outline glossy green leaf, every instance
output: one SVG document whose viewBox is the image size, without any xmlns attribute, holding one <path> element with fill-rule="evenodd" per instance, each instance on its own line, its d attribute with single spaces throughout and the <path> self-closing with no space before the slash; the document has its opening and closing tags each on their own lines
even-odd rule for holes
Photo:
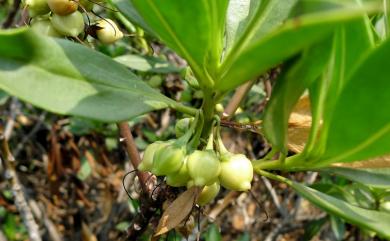
<svg viewBox="0 0 390 241">
<path fill-rule="evenodd" d="M 325 147 L 322 143 L 326 141 L 329 129 L 330 119 L 332 115 L 334 106 L 337 103 L 338 97 L 343 87 L 355 69 L 362 59 L 374 46 L 374 37 L 370 25 L 370 21 L 367 15 L 363 17 L 339 27 L 334 36 L 332 57 L 328 73 L 324 75 L 320 82 L 316 86 L 312 86 L 311 91 L 311 98 L 314 104 L 312 105 L 313 121 L 313 127 L 307 144 L 305 148 L 305 152 L 312 157 L 321 153 Z M 320 141 L 316 142 L 319 135 L 319 122 L 323 122 L 321 129 Z M 313 153 L 313 148 L 316 148 Z"/>
<path fill-rule="evenodd" d="M 362 184 L 373 187 L 380 188 L 390 188 L 390 168 L 357 168 L 335 167 L 331 167 L 329 168 L 319 169 L 323 172 L 332 173 Z"/>
<path fill-rule="evenodd" d="M 377 211 L 359 207 L 346 202 L 296 182 L 289 179 L 260 170 L 256 170 L 259 174 L 285 183 L 290 186 L 302 196 L 307 199 L 316 206 L 331 214 L 341 218 L 347 222 L 358 226 L 365 229 L 368 229 L 377 233 L 381 237 L 389 239 L 390 237 L 390 217 L 390 213 Z"/>
<path fill-rule="evenodd" d="M 359 66 L 344 86 L 342 90 L 329 120 L 329 126 L 326 141 L 326 147 L 324 153 L 318 163 L 322 165 L 338 162 L 348 162 L 368 159 L 373 157 L 380 156 L 390 153 L 390 111 L 382 105 L 386 103 L 390 103 L 390 95 L 386 90 L 390 90 L 390 83 L 388 79 L 390 71 L 386 64 L 390 61 L 390 41 L 387 41 L 381 46 L 374 50 Z M 370 81 L 371 85 L 366 81 Z M 364 110 L 364 115 L 361 111 Z"/>
<path fill-rule="evenodd" d="M 123 55 L 115 58 L 114 60 L 122 64 L 131 69 L 140 71 L 144 72 L 159 73 L 169 73 L 180 72 L 182 69 L 173 65 L 167 61 L 163 59 L 157 57 L 151 56 L 145 56 L 130 54 L 126 54 L 128 55 Z"/>
<path fill-rule="evenodd" d="M 157 92 L 121 65 L 104 55 L 78 44 L 63 40 L 58 40 L 40 36 L 31 30 L 20 29 L 9 31 L 0 31 L 0 88 L 11 94 L 40 107 L 56 113 L 80 116 L 103 121 L 111 122 L 125 120 L 150 111 L 171 106 L 178 106 L 179 104 Z"/>
<path fill-rule="evenodd" d="M 291 61 L 294 63 L 287 64 L 286 70 L 277 81 L 273 89 L 270 101 L 267 106 L 263 120 L 264 133 L 268 140 L 274 147 L 279 149 L 286 153 L 287 151 L 287 133 L 289 117 L 296 103 L 305 90 L 314 80 L 318 78 L 323 71 L 329 60 L 331 45 L 331 40 L 326 39 L 326 40 L 312 46 L 305 51 L 302 54 L 297 61 Z"/>
<path fill-rule="evenodd" d="M 226 58 L 235 58 L 232 56 L 237 56 L 248 44 L 264 36 L 273 29 L 281 25 L 285 19 L 289 16 L 291 10 L 298 1 L 296 0 L 287 0 L 283 1 L 275 0 L 265 0 L 261 1 L 257 0 L 231 0 L 229 3 L 226 28 L 227 35 L 226 48 L 229 54 L 231 49 L 231 55 Z"/>
<path fill-rule="evenodd" d="M 214 73 L 218 65 L 222 50 L 222 37 L 226 10 L 228 1 L 224 0 L 207 1 L 209 0 L 189 1 L 163 0 L 131 0 L 134 6 L 145 21 L 169 47 L 173 49 L 183 57 L 185 58 L 199 79 L 207 86 L 212 87 L 213 83 L 212 79 L 208 74 Z M 206 69 L 210 73 L 205 73 Z"/>
<path fill-rule="evenodd" d="M 358 7 L 348 7 L 314 14 L 310 14 L 288 20 L 285 24 L 271 32 L 264 37 L 252 42 L 241 51 L 237 51 L 233 56 L 228 56 L 221 67 L 221 78 L 218 82 L 217 86 L 219 90 L 226 91 L 234 88 L 275 66 L 316 42 L 328 36 L 335 28 L 364 14 L 366 8 Z"/>
</svg>

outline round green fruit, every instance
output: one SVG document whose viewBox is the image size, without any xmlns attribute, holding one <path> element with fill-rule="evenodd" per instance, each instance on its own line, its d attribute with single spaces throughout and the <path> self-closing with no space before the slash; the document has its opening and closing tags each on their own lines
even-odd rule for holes
<svg viewBox="0 0 390 241">
<path fill-rule="evenodd" d="M 115 22 L 110 19 L 101 19 L 103 20 L 99 20 L 96 24 L 99 28 L 96 32 L 97 39 L 101 42 L 105 44 L 111 44 L 122 38 L 123 38 L 123 34 L 119 29 Z"/>
<path fill-rule="evenodd" d="M 190 178 L 188 171 L 187 164 L 187 159 L 189 158 L 185 158 L 181 167 L 178 172 L 176 172 L 167 176 L 166 183 L 170 186 L 175 187 L 179 187 L 186 186 Z"/>
<path fill-rule="evenodd" d="M 47 0 L 26 0 L 25 3 L 26 7 L 28 8 L 30 17 L 36 17 L 34 16 L 44 15 L 50 12 L 50 9 L 47 3 Z"/>
<path fill-rule="evenodd" d="M 183 164 L 185 156 L 185 147 L 177 146 L 174 142 L 174 144 L 169 145 L 156 151 L 154 156 L 153 158 L 153 162 L 152 173 L 158 176 L 167 175 L 172 174 L 180 170 L 180 169 Z"/>
<path fill-rule="evenodd" d="M 47 3 L 50 9 L 53 13 L 61 16 L 65 16 L 75 12 L 78 8 L 78 1 L 72 0 L 47 0 Z"/>
<path fill-rule="evenodd" d="M 60 33 L 66 36 L 75 37 L 76 37 L 81 33 L 84 31 L 84 20 L 82 14 L 77 11 L 73 13 L 66 16 L 56 15 L 58 14 L 53 14 L 51 21 L 54 28 Z"/>
<path fill-rule="evenodd" d="M 45 19 L 42 20 L 32 21 L 31 26 L 32 29 L 38 33 L 41 34 L 52 37 L 61 37 L 61 34 L 58 33 L 52 25 L 50 21 L 51 20 Z"/>
<path fill-rule="evenodd" d="M 158 141 L 159 142 L 155 142 L 147 146 L 147 148 L 145 149 L 142 161 L 138 167 L 138 170 L 143 171 L 151 171 L 153 166 L 153 159 L 156 152 L 158 150 L 165 147 L 166 146 L 170 144 L 168 142 L 164 142 Z"/>
<path fill-rule="evenodd" d="M 225 188 L 237 191 L 248 191 L 251 187 L 251 182 L 253 178 L 253 167 L 251 162 L 245 155 L 239 154 L 224 154 L 221 159 L 221 172 L 219 176 L 220 184 Z"/>
<path fill-rule="evenodd" d="M 207 186 L 204 187 L 198 198 L 197 203 L 198 205 L 203 206 L 211 202 L 218 194 L 220 190 L 220 184 L 217 182 L 216 182 L 211 185 Z"/>
<path fill-rule="evenodd" d="M 191 124 L 194 119 L 195 118 L 184 118 L 179 120 L 178 120 L 175 125 L 175 133 L 177 138 L 178 138 L 184 135 L 189 129 Z"/>
<path fill-rule="evenodd" d="M 217 181 L 218 177 L 220 173 L 221 169 L 220 163 L 214 151 L 210 150 L 201 151 L 197 150 L 188 156 L 187 166 L 190 177 L 191 176 L 193 185 L 197 186 L 201 186 L 210 185 L 216 181 Z"/>
</svg>

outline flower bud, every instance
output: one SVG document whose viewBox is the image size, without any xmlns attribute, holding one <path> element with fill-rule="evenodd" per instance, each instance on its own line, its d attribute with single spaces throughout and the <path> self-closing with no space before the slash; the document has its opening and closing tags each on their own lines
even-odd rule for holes
<svg viewBox="0 0 390 241">
<path fill-rule="evenodd" d="M 153 164 L 152 173 L 158 176 L 167 175 L 172 174 L 180 170 L 181 167 L 184 161 L 185 155 L 185 148 L 181 146 L 179 146 L 174 143 L 172 144 L 164 147 L 156 151 L 154 156 L 153 159 Z"/>
<path fill-rule="evenodd" d="M 201 186 L 210 185 L 216 181 L 221 170 L 220 163 L 214 151 L 210 150 L 203 151 L 195 150 L 188 158 L 187 164 L 189 175 L 192 177 L 193 185 L 197 186 Z"/>
<path fill-rule="evenodd" d="M 225 188 L 237 191 L 248 191 L 251 187 L 251 182 L 253 178 L 253 167 L 251 162 L 245 155 L 241 154 L 236 154 L 226 153 L 221 156 L 221 172 L 219 176 L 220 184 Z"/>
<path fill-rule="evenodd" d="M 159 141 L 161 142 L 155 142 L 147 146 L 147 148 L 145 149 L 142 161 L 138 167 L 139 170 L 142 171 L 151 171 L 153 166 L 153 159 L 156 152 L 158 150 L 165 147 L 165 146 L 169 145 L 169 142 L 163 142 Z"/>
<path fill-rule="evenodd" d="M 53 13 L 61 16 L 65 16 L 75 12 L 78 8 L 78 1 L 72 0 L 47 0 L 47 3 Z"/>
<path fill-rule="evenodd" d="M 96 24 L 99 28 L 96 32 L 97 39 L 101 42 L 105 44 L 111 44 L 122 38 L 123 38 L 123 34 L 119 29 L 115 22 L 110 19 L 101 19 L 103 20 L 99 20 Z"/>
<path fill-rule="evenodd" d="M 77 11 L 67 16 L 62 16 L 55 14 L 52 15 L 51 21 L 53 25 L 54 28 L 60 33 L 66 36 L 76 37 L 81 33 L 83 32 L 84 28 L 84 20 L 82 14 Z"/>
<path fill-rule="evenodd" d="M 183 164 L 179 170 L 179 171 L 172 174 L 169 174 L 167 177 L 166 182 L 169 186 L 176 187 L 186 186 L 190 178 L 188 171 L 187 164 L 187 159 L 189 158 L 185 158 L 183 162 Z"/>
<path fill-rule="evenodd" d="M 25 3 L 26 7 L 28 8 L 30 17 L 34 17 L 40 15 L 44 15 L 50 12 L 50 10 L 46 0 L 26 0 Z"/>
<path fill-rule="evenodd" d="M 205 186 L 199 196 L 197 202 L 198 205 L 203 206 L 211 202 L 218 194 L 220 190 L 220 184 L 217 182 L 214 183 L 208 186 Z"/>
<path fill-rule="evenodd" d="M 49 19 L 40 19 L 36 21 L 32 21 L 31 26 L 32 29 L 38 33 L 41 34 L 52 37 L 61 37 L 61 34 L 58 33 L 52 25 Z"/>
<path fill-rule="evenodd" d="M 175 133 L 177 138 L 179 138 L 185 134 L 189 129 L 191 124 L 194 119 L 195 118 L 184 118 L 177 121 L 175 127 Z"/>
</svg>

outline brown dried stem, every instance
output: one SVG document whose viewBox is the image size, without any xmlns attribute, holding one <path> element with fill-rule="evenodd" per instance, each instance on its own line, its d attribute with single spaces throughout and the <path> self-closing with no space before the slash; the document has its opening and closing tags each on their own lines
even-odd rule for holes
<svg viewBox="0 0 390 241">
<path fill-rule="evenodd" d="M 0 126 L 1 155 L 0 160 L 3 162 L 7 179 L 9 180 L 15 201 L 15 204 L 22 218 L 27 230 L 29 237 L 31 241 L 40 241 L 42 240 L 39 233 L 39 228 L 37 224 L 34 219 L 32 212 L 29 206 L 25 195 L 23 191 L 23 188 L 20 182 L 15 169 L 15 160 L 9 148 L 7 139 L 4 134 L 2 126 Z"/>
</svg>

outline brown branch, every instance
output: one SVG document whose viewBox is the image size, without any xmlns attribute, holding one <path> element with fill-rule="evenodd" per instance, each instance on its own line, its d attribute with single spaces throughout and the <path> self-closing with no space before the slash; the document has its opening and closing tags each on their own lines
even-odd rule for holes
<svg viewBox="0 0 390 241">
<path fill-rule="evenodd" d="M 255 82 L 256 81 L 250 81 L 246 83 L 238 88 L 229 102 L 227 106 L 224 111 L 223 116 L 224 119 L 230 119 L 234 114 L 238 108 L 240 104 L 247 94 L 252 87 Z"/>
<path fill-rule="evenodd" d="M 21 0 L 14 0 L 13 3 L 13 4 L 5 20 L 2 25 L 2 28 L 10 28 L 12 25 L 14 21 L 16 15 L 19 9 L 21 2 Z"/>
<path fill-rule="evenodd" d="M 132 165 L 136 170 L 141 162 L 141 159 L 138 151 L 132 134 L 129 126 L 127 122 L 122 122 L 117 124 L 120 131 L 121 139 L 124 144 Z M 151 175 L 145 172 L 141 172 L 137 170 L 136 172 L 139 179 L 140 183 L 143 193 L 147 194 L 148 195 L 150 194 L 150 190 L 146 184 L 150 176 Z"/>
</svg>

